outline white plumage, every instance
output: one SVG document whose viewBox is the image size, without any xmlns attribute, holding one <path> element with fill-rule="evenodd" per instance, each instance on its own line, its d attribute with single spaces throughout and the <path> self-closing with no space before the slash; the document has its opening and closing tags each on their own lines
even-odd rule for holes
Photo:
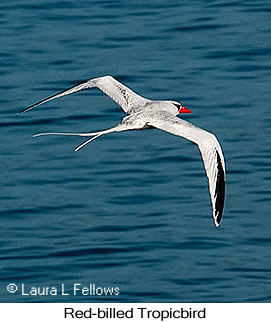
<svg viewBox="0 0 271 323">
<path fill-rule="evenodd" d="M 77 92 L 81 90 L 95 87 L 99 89 L 116 102 L 123 110 L 127 114 L 117 126 L 106 130 L 89 133 L 42 133 L 34 136 L 49 135 L 73 135 L 85 137 L 91 137 L 75 149 L 77 151 L 93 140 L 105 134 L 116 132 L 154 127 L 159 129 L 184 138 L 193 142 L 198 146 L 202 157 L 209 185 L 209 189 L 213 212 L 212 213 L 215 225 L 219 226 L 222 216 L 224 206 L 225 190 L 225 165 L 224 158 L 220 144 L 213 134 L 195 126 L 188 122 L 177 117 L 177 114 L 181 113 L 192 112 L 175 101 L 155 101 L 144 98 L 134 92 L 111 76 L 104 76 L 91 79 L 44 99 L 32 105 L 21 111 L 21 113 L 31 109 L 41 104 L 60 97 Z"/>
</svg>

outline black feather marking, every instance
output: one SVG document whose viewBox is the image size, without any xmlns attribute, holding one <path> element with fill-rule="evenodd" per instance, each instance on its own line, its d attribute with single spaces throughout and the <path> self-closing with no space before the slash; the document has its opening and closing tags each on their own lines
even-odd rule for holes
<svg viewBox="0 0 271 323">
<path fill-rule="evenodd" d="M 123 97 L 127 105 L 129 104 L 129 95 L 127 95 L 127 90 L 120 87 L 117 87 L 117 89 L 118 89 L 120 93 Z"/>
<path fill-rule="evenodd" d="M 84 89 L 84 84 L 87 84 L 88 80 L 84 81 L 61 91 L 54 94 L 39 101 L 35 103 L 20 111 L 18 114 L 21 114 L 36 107 L 37 106 L 55 98 L 56 97 L 77 87 L 82 86 L 82 90 Z M 77 91 L 81 90 L 81 89 L 77 90 Z"/>
<path fill-rule="evenodd" d="M 217 165 L 218 172 L 217 175 L 217 180 L 215 194 L 216 201 L 215 204 L 215 212 L 217 224 L 219 224 L 221 220 L 223 211 L 225 196 L 225 176 L 223 167 L 220 156 L 217 150 L 216 149 Z"/>
</svg>

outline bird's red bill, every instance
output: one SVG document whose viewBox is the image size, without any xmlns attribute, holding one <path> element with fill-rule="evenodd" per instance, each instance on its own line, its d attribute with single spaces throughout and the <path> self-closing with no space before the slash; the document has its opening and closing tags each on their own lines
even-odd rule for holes
<svg viewBox="0 0 271 323">
<path fill-rule="evenodd" d="M 183 106 L 179 109 L 179 113 L 192 113 L 192 111 L 187 108 Z"/>
</svg>

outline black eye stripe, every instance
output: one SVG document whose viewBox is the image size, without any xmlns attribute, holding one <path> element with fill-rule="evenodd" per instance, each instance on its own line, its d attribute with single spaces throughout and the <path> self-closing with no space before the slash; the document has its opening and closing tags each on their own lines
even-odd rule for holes
<svg viewBox="0 0 271 323">
<path fill-rule="evenodd" d="M 179 104 L 174 103 L 174 105 L 178 108 L 180 108 L 182 105 L 178 103 Z"/>
</svg>

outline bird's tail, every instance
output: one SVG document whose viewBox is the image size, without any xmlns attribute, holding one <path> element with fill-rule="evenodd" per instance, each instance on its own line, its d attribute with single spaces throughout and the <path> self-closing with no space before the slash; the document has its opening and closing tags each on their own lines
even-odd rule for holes
<svg viewBox="0 0 271 323">
<path fill-rule="evenodd" d="M 77 151 L 79 150 L 92 141 L 105 134 L 127 130 L 121 125 L 117 125 L 117 126 L 112 128 L 97 132 L 87 133 L 67 133 L 55 132 L 51 132 L 35 134 L 33 137 L 43 136 L 48 135 L 55 135 L 72 136 L 91 137 L 76 148 L 75 151 Z"/>
</svg>

